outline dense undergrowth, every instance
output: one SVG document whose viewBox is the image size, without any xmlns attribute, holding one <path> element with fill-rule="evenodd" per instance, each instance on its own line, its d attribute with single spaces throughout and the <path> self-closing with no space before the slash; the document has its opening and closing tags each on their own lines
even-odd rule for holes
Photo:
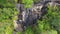
<svg viewBox="0 0 60 34">
<path fill-rule="evenodd" d="M 60 9 L 59 11 L 60 8 L 57 6 L 52 7 L 48 6 L 48 11 L 47 9 L 48 13 L 47 14 L 43 16 L 42 21 L 38 20 L 37 21 L 38 25 L 34 27 L 36 28 L 33 30 L 31 29 L 33 28 L 27 27 L 27 30 L 24 32 L 27 34 L 60 34 Z M 1 0 L 0 5 L 4 6 L 5 8 L 1 7 L 0 10 L 0 34 L 13 34 L 14 27 L 13 24 L 14 22 L 13 21 L 17 19 L 16 17 L 18 13 L 18 12 L 15 7 L 14 4 L 10 5 L 12 4 L 8 5 L 7 5 L 3 3 L 7 1 L 2 2 L 4 1 Z M 34 1 L 29 2 L 31 3 L 28 2 L 27 1 L 27 0 L 26 1 L 25 3 L 27 8 L 28 6 L 27 5 L 29 5 L 30 8 L 30 4 Z M 17 32 L 17 34 L 20 34 L 20 32 Z M 5 6 L 9 6 L 9 8 L 8 8 Z M 10 8 L 13 6 L 15 8 Z M 9 3 L 8 1 L 7 3 Z M 31 0 L 29 0 L 29 1 L 30 1 Z M 27 4 L 26 3 L 27 2 Z"/>
</svg>

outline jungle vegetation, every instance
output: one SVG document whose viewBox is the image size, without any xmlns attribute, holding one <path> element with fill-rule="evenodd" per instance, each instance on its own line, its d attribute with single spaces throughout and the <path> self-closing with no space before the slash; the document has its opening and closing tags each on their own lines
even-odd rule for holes
<svg viewBox="0 0 60 34">
<path fill-rule="evenodd" d="M 27 27 L 27 31 L 26 29 L 25 34 L 35 34 L 33 33 L 40 34 L 60 34 L 60 7 L 56 6 L 52 7 L 48 6 L 48 11 L 47 9 L 48 13 L 42 17 L 42 22 L 41 20 L 37 20 L 38 22 L 37 21 L 38 25 L 36 27 L 35 31 L 36 30 L 34 33 L 33 30 L 29 27 Z M 17 0 L 0 0 L 0 34 L 13 34 L 14 28 L 14 22 L 12 22 L 18 18 L 16 16 L 18 15 L 18 11 L 16 9 L 16 4 Z M 26 8 L 30 7 L 33 1 L 34 0 L 23 0 L 24 4 L 25 2 L 25 7 L 28 7 Z M 21 34 L 21 32 L 17 32 L 17 34 Z"/>
</svg>

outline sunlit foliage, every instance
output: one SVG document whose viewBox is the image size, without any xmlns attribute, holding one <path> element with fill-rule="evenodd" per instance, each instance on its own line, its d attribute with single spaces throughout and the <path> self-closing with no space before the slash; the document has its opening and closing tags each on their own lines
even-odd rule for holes
<svg viewBox="0 0 60 34">
<path fill-rule="evenodd" d="M 34 30 L 32 30 L 32 28 L 28 27 L 27 28 L 25 32 L 27 34 L 35 34 L 33 33 L 40 34 L 55 34 L 59 33 L 60 34 L 60 8 L 57 6 L 51 7 L 49 5 L 47 11 L 49 12 L 47 14 L 43 16 L 42 21 L 38 20 L 37 24 L 38 23 L 37 27 L 36 25 Z M 18 19 L 16 17 L 18 13 L 18 10 L 17 12 L 15 5 L 17 4 L 14 4 L 18 1 L 16 0 L 0 0 L 0 34 L 12 34 L 13 32 L 14 27 L 13 24 L 14 22 L 12 21 Z M 25 3 L 25 7 L 27 7 L 27 8 L 31 6 L 33 2 L 33 0 L 23 0 L 23 3 Z M 20 32 L 17 32 L 17 34 L 20 34 Z M 37 31 L 34 31 L 35 30 Z"/>
</svg>

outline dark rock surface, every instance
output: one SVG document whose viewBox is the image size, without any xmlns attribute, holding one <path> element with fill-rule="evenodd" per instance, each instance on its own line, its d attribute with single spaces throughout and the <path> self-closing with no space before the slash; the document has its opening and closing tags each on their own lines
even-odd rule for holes
<svg viewBox="0 0 60 34">
<path fill-rule="evenodd" d="M 20 26 L 23 29 L 23 32 L 27 26 L 33 25 L 33 24 L 37 24 L 37 21 L 38 19 L 42 20 L 42 17 L 47 13 L 47 7 L 49 3 L 50 6 L 54 6 L 54 5 L 57 5 L 60 6 L 60 1 L 57 1 L 57 0 L 50 0 L 48 1 L 48 0 L 44 0 L 43 1 L 42 0 L 36 3 L 34 2 L 31 8 L 24 8 L 24 5 L 23 4 L 17 4 L 17 9 L 19 11 L 18 20 L 17 20 L 18 22 L 15 23 L 20 24 Z M 19 25 L 18 25 L 18 28 L 19 28 Z M 19 29 L 16 29 L 18 31 Z M 21 23 L 21 21 L 23 22 Z M 21 26 L 21 25 L 23 25 Z M 19 22 L 19 23 L 18 22 Z M 17 27 L 16 28 L 17 28 Z"/>
</svg>

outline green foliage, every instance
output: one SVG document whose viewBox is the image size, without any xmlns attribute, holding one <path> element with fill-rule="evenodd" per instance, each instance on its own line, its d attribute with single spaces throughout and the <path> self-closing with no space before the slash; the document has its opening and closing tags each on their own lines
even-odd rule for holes
<svg viewBox="0 0 60 34">
<path fill-rule="evenodd" d="M 32 7 L 31 6 L 33 2 L 33 0 L 23 0 L 23 4 L 24 3 L 26 8 Z M 27 1 L 28 1 L 28 2 L 27 3 Z"/>
<path fill-rule="evenodd" d="M 57 31 L 53 30 L 47 31 L 49 30 L 41 32 L 41 34 L 57 34 Z"/>
<path fill-rule="evenodd" d="M 0 0 L 0 7 L 15 7 L 15 1 L 13 0 Z"/>
<path fill-rule="evenodd" d="M 11 27 L 7 26 L 6 25 L 5 34 L 12 34 L 13 32 L 12 33 L 13 29 L 12 31 Z"/>
<path fill-rule="evenodd" d="M 17 18 L 14 17 L 19 13 L 16 11 L 16 8 L 11 8 L 13 9 L 9 8 L 5 8 L 1 9 L 0 7 L 0 25 L 1 23 L 0 27 L 1 31 L 0 29 L 1 33 L 10 34 L 12 34 L 12 32 L 14 28 L 13 27 L 13 22 L 14 24 L 13 20 Z"/>
<path fill-rule="evenodd" d="M 0 22 L 2 22 L 9 19 L 10 20 L 14 19 L 13 18 L 17 13 L 16 9 L 14 7 L 13 9 L 9 8 L 2 8 L 4 9 L 0 9 L 0 19 L 1 17 Z"/>
<path fill-rule="evenodd" d="M 54 5 L 53 10 L 50 6 L 49 8 L 48 12 L 49 10 L 48 16 L 50 19 L 50 23 L 52 26 L 56 26 L 51 28 L 55 29 L 60 32 L 60 9 L 59 11 L 60 7 L 56 6 L 55 7 Z M 59 34 L 60 34 L 60 33 L 59 32 Z"/>
<path fill-rule="evenodd" d="M 55 34 L 59 33 L 60 34 L 60 9 L 59 11 L 60 8 L 57 6 L 52 7 L 48 6 L 48 11 L 47 9 L 48 13 L 42 17 L 42 21 L 38 20 L 37 24 L 38 23 L 37 27 L 36 25 L 35 28 L 36 29 L 32 29 L 29 27 L 27 27 L 27 31 L 26 29 L 25 34 L 35 34 L 33 33 L 38 34 Z M 13 0 L 15 1 L 11 0 L 13 1 L 9 0 L 3 0 L 5 1 L 0 0 L 0 7 L 3 6 L 4 6 L 4 8 L 0 8 L 0 34 L 12 34 L 13 32 L 14 27 L 13 24 L 14 22 L 12 21 L 17 19 L 16 16 L 18 13 L 15 7 L 14 1 L 16 2 L 18 0 Z M 23 0 L 23 3 L 25 3 L 25 7 L 29 8 L 29 6 L 30 8 L 33 2 L 33 0 Z M 17 34 L 21 34 L 21 32 L 17 32 Z M 27 3 L 27 1 L 28 1 L 28 2 Z M 7 7 L 9 8 L 6 8 Z M 13 7 L 15 8 L 12 8 Z"/>
<path fill-rule="evenodd" d="M 25 33 L 26 34 L 33 34 L 33 32 L 31 28 L 29 27 L 28 27 Z"/>
</svg>

